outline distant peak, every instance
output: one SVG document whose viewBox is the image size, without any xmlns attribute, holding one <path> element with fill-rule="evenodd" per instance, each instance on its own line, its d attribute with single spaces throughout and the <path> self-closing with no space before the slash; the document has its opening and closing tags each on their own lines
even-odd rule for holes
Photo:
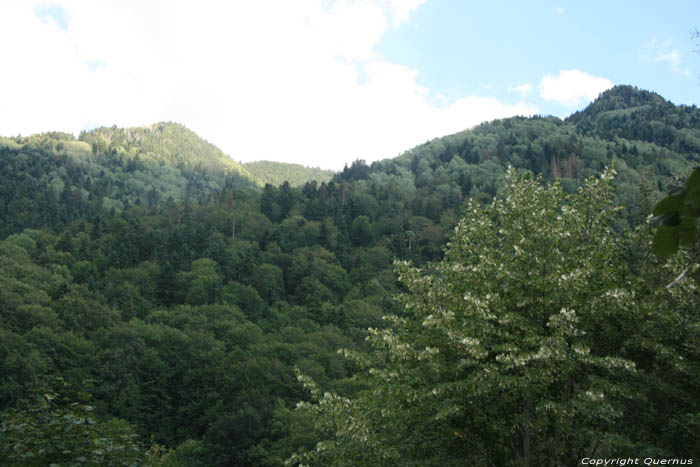
<svg viewBox="0 0 700 467">
<path fill-rule="evenodd" d="M 575 113 L 568 118 L 569 121 L 576 122 L 584 117 L 593 117 L 598 114 L 618 110 L 623 110 L 650 105 L 659 105 L 666 106 L 672 104 L 657 93 L 648 91 L 629 85 L 617 85 L 600 94 L 590 105 L 583 110 Z"/>
<path fill-rule="evenodd" d="M 592 105 L 598 103 L 599 106 L 602 103 L 613 103 L 624 108 L 636 107 L 641 105 L 659 103 L 668 103 L 663 97 L 656 93 L 638 88 L 630 85 L 618 85 L 604 92 L 596 99 Z"/>
</svg>

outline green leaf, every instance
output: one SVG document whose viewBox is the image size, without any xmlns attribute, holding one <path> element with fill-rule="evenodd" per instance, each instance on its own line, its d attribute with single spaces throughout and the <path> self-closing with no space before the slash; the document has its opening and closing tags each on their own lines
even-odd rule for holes
<svg viewBox="0 0 700 467">
<path fill-rule="evenodd" d="M 693 207 L 690 203 L 690 197 L 688 197 L 684 206 L 684 208 L 681 214 L 683 219 L 688 218 L 696 219 L 700 217 L 700 207 Z"/>
<path fill-rule="evenodd" d="M 667 212 L 651 218 L 650 223 L 655 226 L 664 225 L 671 226 L 675 226 L 679 224 L 680 220 L 679 213 L 675 211 L 671 212 Z"/>
<path fill-rule="evenodd" d="M 687 199 L 686 204 L 691 206 L 694 208 L 700 209 L 700 168 L 694 168 L 686 183 L 686 187 Z"/>
<path fill-rule="evenodd" d="M 658 216 L 667 213 L 673 212 L 677 212 L 682 210 L 686 194 L 685 192 L 677 195 L 668 196 L 657 203 L 655 207 L 653 212 L 654 216 Z"/>
<path fill-rule="evenodd" d="M 652 243 L 652 248 L 654 253 L 659 257 L 666 258 L 672 255 L 678 250 L 679 240 L 679 231 L 678 227 L 673 227 L 662 225 L 655 234 Z"/>
<path fill-rule="evenodd" d="M 680 225 L 677 227 L 678 231 L 678 237 L 680 245 L 685 246 L 691 245 L 695 242 L 697 231 L 696 223 L 695 219 L 689 218 L 684 218 Z"/>
</svg>

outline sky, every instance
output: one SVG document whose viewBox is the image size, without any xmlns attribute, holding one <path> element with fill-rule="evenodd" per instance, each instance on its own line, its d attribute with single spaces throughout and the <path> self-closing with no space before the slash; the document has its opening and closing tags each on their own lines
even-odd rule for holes
<svg viewBox="0 0 700 467">
<path fill-rule="evenodd" d="M 165 120 L 182 123 L 238 161 L 273 160 L 336 169 L 359 158 L 368 162 L 396 156 L 425 141 L 469 128 L 485 121 L 517 115 L 555 115 L 563 118 L 591 103 L 601 92 L 617 84 L 628 84 L 656 92 L 676 104 L 697 105 L 700 88 L 700 40 L 691 36 L 696 27 L 700 30 L 700 3 L 695 0 L 653 1 L 598 1 L 334 0 L 195 0 L 0 0 L 0 136 L 16 136 L 56 130 L 75 134 L 101 126 L 142 126 Z"/>
</svg>

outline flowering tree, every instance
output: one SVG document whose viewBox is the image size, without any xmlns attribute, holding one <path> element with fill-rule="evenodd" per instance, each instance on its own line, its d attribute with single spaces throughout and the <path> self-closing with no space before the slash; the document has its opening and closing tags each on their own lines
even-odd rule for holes
<svg viewBox="0 0 700 467">
<path fill-rule="evenodd" d="M 587 181 L 577 194 L 567 195 L 556 182 L 547 186 L 509 170 L 506 193 L 486 208 L 470 201 L 466 217 L 458 223 L 443 260 L 421 271 L 402 261 L 396 266 L 407 293 L 401 297 L 405 312 L 399 316 L 387 316 L 392 326 L 371 332 L 372 355 L 344 352 L 367 370 L 363 378 L 368 388 L 351 398 L 320 392 L 311 380 L 301 376 L 316 402 L 300 404 L 300 409 L 314 413 L 318 430 L 325 439 L 313 451 L 296 453 L 287 463 L 321 465 L 576 465 L 584 455 L 621 454 L 633 446 L 626 409 L 634 398 L 642 398 L 635 356 L 640 355 L 636 346 L 624 346 L 645 314 L 659 302 L 639 300 L 640 280 L 625 271 L 620 238 L 610 230 L 609 223 L 616 210 L 612 203 L 612 170 Z M 694 293 L 678 289 L 675 294 Z"/>
</svg>

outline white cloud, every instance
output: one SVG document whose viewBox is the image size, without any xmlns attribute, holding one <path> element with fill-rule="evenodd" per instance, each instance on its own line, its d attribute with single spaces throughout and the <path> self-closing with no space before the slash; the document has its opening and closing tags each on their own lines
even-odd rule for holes
<svg viewBox="0 0 700 467">
<path fill-rule="evenodd" d="M 558 15 L 563 15 L 565 12 L 566 11 L 565 8 L 561 7 L 555 7 L 554 10 Z"/>
<path fill-rule="evenodd" d="M 409 19 L 412 12 L 425 2 L 425 0 L 388 0 L 388 4 L 391 18 L 394 25 L 397 26 Z"/>
<path fill-rule="evenodd" d="M 593 100 L 602 92 L 612 87 L 613 83 L 606 78 L 594 76 L 575 69 L 570 70 L 561 70 L 557 76 L 545 75 L 541 80 L 539 86 L 540 97 L 545 100 L 554 101 L 565 106 L 572 107 L 578 106 L 584 102 Z"/>
<path fill-rule="evenodd" d="M 682 63 L 681 55 L 679 51 L 674 49 L 667 52 L 658 54 L 654 59 L 655 62 L 667 62 L 670 66 L 673 72 L 680 74 L 684 76 L 690 76 L 690 69 L 682 67 L 681 63 Z"/>
<path fill-rule="evenodd" d="M 658 41 L 656 37 L 652 37 L 647 43 L 643 51 L 638 51 L 639 58 L 648 63 L 667 63 L 673 72 L 688 77 L 691 75 L 690 69 L 683 66 L 683 62 L 681 52 L 674 48 L 673 40 L 667 39 L 663 41 Z"/>
<path fill-rule="evenodd" d="M 406 21 L 424 0 L 300 0 L 293 2 L 277 0 L 242 2 L 159 0 L 144 2 L 133 0 L 59 0 L 53 3 L 61 14 L 61 22 L 39 17 L 35 8 L 45 4 L 40 1 L 6 0 L 0 3 L 0 52 L 6 65 L 0 77 L 0 134 L 11 135 L 57 130 L 75 133 L 96 125 L 144 125 L 163 120 L 180 121 L 238 160 L 272 159 L 336 168 L 357 158 L 372 160 L 395 155 L 425 140 L 463 129 L 489 119 L 536 113 L 537 109 L 522 103 L 510 106 L 493 99 L 470 97 L 435 104 L 429 90 L 417 84 L 418 71 L 379 59 L 374 50 L 385 31 Z"/>
<path fill-rule="evenodd" d="M 530 83 L 524 83 L 526 84 L 521 84 L 513 86 L 509 86 L 508 89 L 509 92 L 516 92 L 520 94 L 523 98 L 526 97 L 531 94 L 533 89 L 533 85 Z"/>
</svg>

